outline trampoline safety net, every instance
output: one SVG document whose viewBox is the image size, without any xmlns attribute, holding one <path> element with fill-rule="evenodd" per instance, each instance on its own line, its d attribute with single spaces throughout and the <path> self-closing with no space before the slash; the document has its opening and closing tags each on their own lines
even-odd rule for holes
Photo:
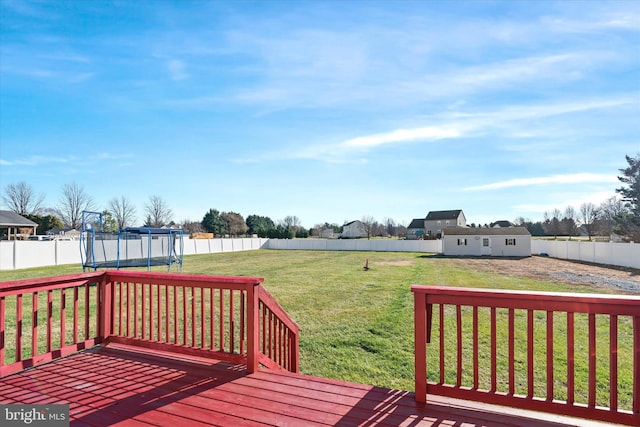
<svg viewBox="0 0 640 427">
<path fill-rule="evenodd" d="M 153 266 L 167 266 L 167 271 L 170 271 L 173 265 L 177 265 L 181 272 L 183 259 L 183 232 L 179 229 L 152 228 L 146 227 L 134 228 L 130 227 L 122 229 L 115 233 L 102 231 L 101 219 L 96 220 L 92 217 L 92 222 L 83 223 L 83 229 L 81 235 L 81 253 L 83 269 L 113 268 L 118 269 L 122 268 L 145 267 L 149 270 Z"/>
</svg>

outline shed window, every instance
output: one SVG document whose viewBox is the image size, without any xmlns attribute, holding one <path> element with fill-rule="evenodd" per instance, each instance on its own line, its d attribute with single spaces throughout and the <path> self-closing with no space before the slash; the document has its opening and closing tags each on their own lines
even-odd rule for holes
<svg viewBox="0 0 640 427">
<path fill-rule="evenodd" d="M 514 238 L 509 238 L 505 239 L 505 245 L 508 246 L 515 246 L 516 244 L 516 239 Z"/>
<path fill-rule="evenodd" d="M 457 242 L 458 246 L 464 245 L 465 246 L 467 245 L 467 241 L 466 237 L 465 239 L 459 239 L 461 238 L 457 239 Z"/>
</svg>

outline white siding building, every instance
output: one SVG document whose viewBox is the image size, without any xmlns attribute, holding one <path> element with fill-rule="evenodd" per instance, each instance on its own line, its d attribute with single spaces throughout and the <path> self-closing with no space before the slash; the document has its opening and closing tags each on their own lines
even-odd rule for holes
<svg viewBox="0 0 640 427">
<path fill-rule="evenodd" d="M 531 235 L 525 227 L 485 228 L 470 228 L 450 227 L 443 230 L 443 251 L 444 255 L 456 256 L 490 256 L 523 257 L 531 255 Z"/>
<path fill-rule="evenodd" d="M 357 220 L 344 224 L 342 228 L 341 238 L 362 238 L 367 237 L 367 233 L 365 229 L 364 225 L 361 221 Z"/>
<path fill-rule="evenodd" d="M 441 238 L 444 229 L 448 227 L 466 227 L 466 218 L 462 210 L 448 210 L 446 211 L 430 211 L 424 221 L 425 235 L 431 238 Z"/>
</svg>

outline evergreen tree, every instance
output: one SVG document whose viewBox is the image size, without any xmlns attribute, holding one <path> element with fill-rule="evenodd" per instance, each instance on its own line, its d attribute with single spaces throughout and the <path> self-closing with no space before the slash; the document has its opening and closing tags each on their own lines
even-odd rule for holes
<svg viewBox="0 0 640 427">
<path fill-rule="evenodd" d="M 268 233 L 271 229 L 275 228 L 275 224 L 269 217 L 265 216 L 253 215 L 249 215 L 246 220 L 246 223 L 249 228 L 248 231 L 249 234 L 257 234 L 260 238 L 268 237 Z"/>
<path fill-rule="evenodd" d="M 210 209 L 204 216 L 202 222 L 202 226 L 204 230 L 210 233 L 214 233 L 215 236 L 224 236 L 226 227 L 220 216 L 220 212 L 215 209 Z"/>
<path fill-rule="evenodd" d="M 62 229 L 64 226 L 61 220 L 57 216 L 53 215 L 44 215 L 46 216 L 38 215 L 25 215 L 25 219 L 26 218 L 38 224 L 37 232 L 42 235 L 55 228 Z"/>
<path fill-rule="evenodd" d="M 617 177 L 624 185 L 615 191 L 622 195 L 627 211 L 617 214 L 614 220 L 615 224 L 614 229 L 614 233 L 621 235 L 626 240 L 640 242 L 640 152 L 636 158 L 625 156 L 629 167 L 618 170 L 623 174 Z"/>
</svg>

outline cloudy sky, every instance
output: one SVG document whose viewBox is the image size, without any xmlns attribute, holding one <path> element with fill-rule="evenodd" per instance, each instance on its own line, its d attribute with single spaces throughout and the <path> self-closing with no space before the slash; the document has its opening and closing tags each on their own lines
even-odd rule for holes
<svg viewBox="0 0 640 427">
<path fill-rule="evenodd" d="M 161 195 L 174 212 L 174 221 L 200 220 L 208 209 L 270 216 L 274 221 L 296 215 L 307 228 L 324 221 L 339 223 L 368 216 L 408 224 L 412 218 L 425 217 L 429 210 L 463 209 L 470 224 L 522 217 L 539 220 L 547 210 L 589 202 L 598 203 L 616 194 L 618 169 L 626 167 L 625 155 L 640 154 L 640 2 L 632 1 L 255 1 L 82 1 L 0 1 L 0 187 L 24 181 L 46 196 L 46 206 L 58 205 L 63 184 L 76 183 L 92 196 L 98 209 L 104 209 L 111 198 L 125 196 L 137 206 L 140 222 L 149 196 Z"/>
</svg>

